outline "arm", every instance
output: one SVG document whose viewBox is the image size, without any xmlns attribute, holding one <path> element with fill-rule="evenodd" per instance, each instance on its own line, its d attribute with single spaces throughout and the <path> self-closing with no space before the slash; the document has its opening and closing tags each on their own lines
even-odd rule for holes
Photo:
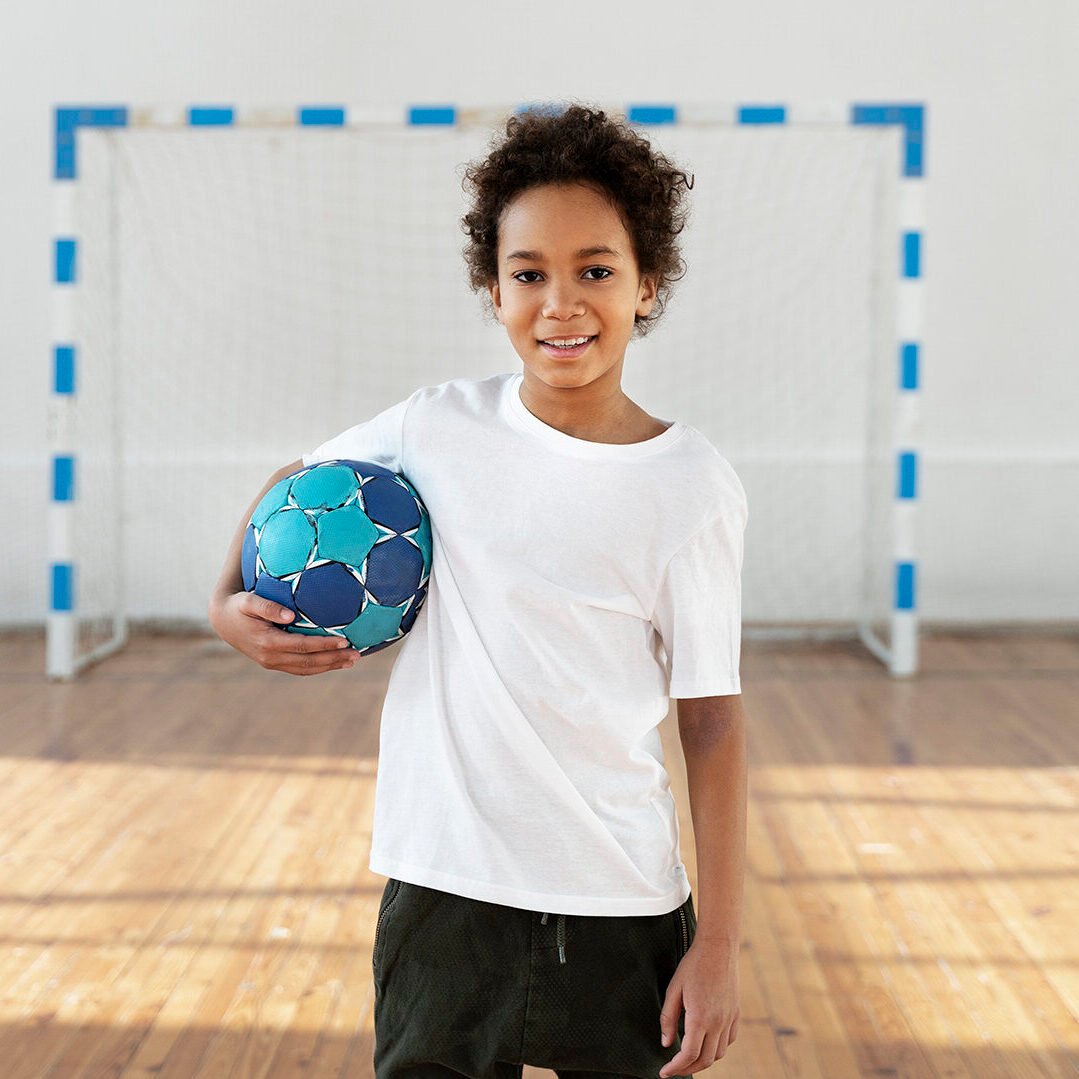
<svg viewBox="0 0 1079 1079">
<path fill-rule="evenodd" d="M 698 888 L 698 939 L 724 945 L 736 958 L 740 943 L 746 837 L 747 760 L 744 716 L 740 694 L 717 697 L 689 698 L 677 700 L 679 734 L 685 760 L 697 858 Z"/>
<path fill-rule="evenodd" d="M 685 1034 L 677 1054 L 659 1071 L 660 1078 L 697 1072 L 713 1064 L 736 1038 L 740 1016 L 738 960 L 744 874 L 747 776 L 744 717 L 740 695 L 679 699 L 677 705 L 680 738 L 685 758 L 696 846 L 699 891 L 697 931 L 692 944 L 668 986 L 660 1018 L 664 1046 L 674 1043 L 681 1011 L 685 1011 Z"/>
</svg>

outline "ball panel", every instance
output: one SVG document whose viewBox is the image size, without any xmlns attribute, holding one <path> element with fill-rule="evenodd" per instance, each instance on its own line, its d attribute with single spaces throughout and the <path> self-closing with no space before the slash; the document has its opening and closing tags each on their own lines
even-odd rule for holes
<svg viewBox="0 0 1079 1079">
<path fill-rule="evenodd" d="M 403 611 L 396 607 L 384 607 L 370 600 L 356 619 L 344 628 L 344 634 L 354 646 L 361 649 L 386 642 L 388 638 L 395 638 L 399 632 Z"/>
<path fill-rule="evenodd" d="M 372 549 L 368 557 L 366 576 L 368 593 L 380 604 L 386 606 L 399 606 L 411 598 L 416 590 L 416 583 L 422 574 L 423 564 L 421 552 L 408 540 L 398 536 L 378 544 Z"/>
<path fill-rule="evenodd" d="M 312 567 L 301 574 L 295 589 L 295 602 L 297 607 L 311 622 L 323 627 L 345 626 L 354 620 L 359 613 L 364 600 L 364 585 L 345 567 L 333 561 Z"/>
<path fill-rule="evenodd" d="M 267 573 L 259 574 L 253 590 L 256 594 L 296 611 L 291 584 L 287 581 L 281 580 Z"/>
<path fill-rule="evenodd" d="M 316 530 L 302 509 L 287 507 L 276 512 L 267 520 L 259 538 L 259 553 L 262 561 L 268 571 L 275 576 L 284 576 L 301 571 L 306 565 L 316 539 Z"/>
<path fill-rule="evenodd" d="M 289 476 L 279 481 L 267 491 L 256 507 L 250 520 L 260 531 L 266 521 L 274 512 L 288 504 L 288 498 L 293 478 Z"/>
<path fill-rule="evenodd" d="M 322 514 L 316 521 L 317 543 L 317 558 L 329 559 L 357 567 L 361 566 L 379 537 L 379 531 L 359 506 L 354 504 Z"/>
<path fill-rule="evenodd" d="M 327 462 L 319 465 L 296 479 L 292 486 L 293 499 L 296 504 L 308 508 L 319 507 L 329 509 L 340 507 L 353 497 L 358 486 L 356 475 L 351 468 Z"/>
<path fill-rule="evenodd" d="M 420 524 L 420 512 L 415 499 L 407 489 L 397 482 L 394 477 L 374 479 L 364 484 L 362 491 L 365 509 L 371 519 L 398 533 L 410 531 Z"/>
</svg>

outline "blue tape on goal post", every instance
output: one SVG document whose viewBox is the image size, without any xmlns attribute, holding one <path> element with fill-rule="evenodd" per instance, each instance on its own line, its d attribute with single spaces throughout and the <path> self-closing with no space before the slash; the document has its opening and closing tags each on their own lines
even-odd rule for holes
<svg viewBox="0 0 1079 1079">
<path fill-rule="evenodd" d="M 298 111 L 298 123 L 302 126 L 344 126 L 345 118 L 345 110 L 340 107 L 301 107 Z"/>
<path fill-rule="evenodd" d="M 896 587 L 894 605 L 897 610 L 913 610 L 915 606 L 915 564 L 911 562 L 901 562 L 896 564 Z"/>
<path fill-rule="evenodd" d="M 916 485 L 917 473 L 917 454 L 913 451 L 901 451 L 898 456 L 898 471 L 896 496 L 901 499 L 913 499 L 917 497 Z"/>
<path fill-rule="evenodd" d="M 626 110 L 626 118 L 630 123 L 643 124 L 673 124 L 677 122 L 677 110 L 675 105 L 653 105 L 639 104 L 637 105 L 629 105 Z"/>
<path fill-rule="evenodd" d="M 917 231 L 908 231 L 903 233 L 903 277 L 908 278 L 917 278 L 921 276 L 921 233 Z"/>
<path fill-rule="evenodd" d="M 452 106 L 410 106 L 408 110 L 407 121 L 410 125 L 455 125 L 457 119 L 456 108 Z"/>
<path fill-rule="evenodd" d="M 54 611 L 71 611 L 73 607 L 74 579 L 74 566 L 70 563 L 52 563 L 51 570 L 50 609 Z"/>
<path fill-rule="evenodd" d="M 743 106 L 738 109 L 738 123 L 743 124 L 782 124 L 787 122 L 787 111 L 785 106 L 777 106 Z"/>
<path fill-rule="evenodd" d="M 235 121 L 234 109 L 230 107 L 193 106 L 188 109 L 188 126 L 232 126 Z"/>
<path fill-rule="evenodd" d="M 76 148 L 76 131 L 79 126 L 100 127 L 122 127 L 128 125 L 128 111 L 126 107 L 111 106 L 99 107 L 81 107 L 75 108 L 60 106 L 55 109 L 54 173 L 54 179 L 74 179 L 77 175 Z"/>
<path fill-rule="evenodd" d="M 69 502 L 74 500 L 74 479 L 75 461 L 73 455 L 56 455 L 53 459 L 53 493 L 52 497 L 54 502 Z"/>
<path fill-rule="evenodd" d="M 917 342 L 903 342 L 901 346 L 900 375 L 900 390 L 916 390 L 918 386 L 919 347 Z"/>
<path fill-rule="evenodd" d="M 55 242 L 54 275 L 54 282 L 58 284 L 73 284 L 76 280 L 76 266 L 77 244 L 75 238 L 57 238 Z"/>
<path fill-rule="evenodd" d="M 924 146 L 926 107 L 921 104 L 898 104 L 856 104 L 851 107 L 850 123 L 855 124 L 898 125 L 903 128 L 904 141 L 903 152 L 903 175 L 907 177 L 920 177 L 924 175 Z"/>
<path fill-rule="evenodd" d="M 75 390 L 75 347 L 70 345 L 55 345 L 54 350 L 54 394 L 73 394 Z"/>
</svg>

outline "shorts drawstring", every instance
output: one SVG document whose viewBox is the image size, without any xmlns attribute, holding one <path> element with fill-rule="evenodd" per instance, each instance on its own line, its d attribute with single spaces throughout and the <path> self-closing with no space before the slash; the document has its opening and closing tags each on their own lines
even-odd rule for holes
<svg viewBox="0 0 1079 1079">
<path fill-rule="evenodd" d="M 560 913 L 557 925 L 557 937 L 560 960 L 562 964 L 566 964 L 565 949 L 565 915 Z M 544 913 L 540 923 L 547 925 L 548 913 Z"/>
</svg>

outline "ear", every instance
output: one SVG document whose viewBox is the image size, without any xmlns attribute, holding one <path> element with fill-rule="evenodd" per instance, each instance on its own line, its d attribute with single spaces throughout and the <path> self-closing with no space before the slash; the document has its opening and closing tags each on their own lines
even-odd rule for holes
<svg viewBox="0 0 1079 1079">
<path fill-rule="evenodd" d="M 496 279 L 491 279 L 488 283 L 488 288 L 498 321 L 502 323 L 501 308 L 501 298 L 500 287 Z"/>
<path fill-rule="evenodd" d="M 657 287 L 654 278 L 650 275 L 642 275 L 639 290 L 636 314 L 642 316 L 646 316 L 651 313 L 657 294 Z"/>
</svg>

